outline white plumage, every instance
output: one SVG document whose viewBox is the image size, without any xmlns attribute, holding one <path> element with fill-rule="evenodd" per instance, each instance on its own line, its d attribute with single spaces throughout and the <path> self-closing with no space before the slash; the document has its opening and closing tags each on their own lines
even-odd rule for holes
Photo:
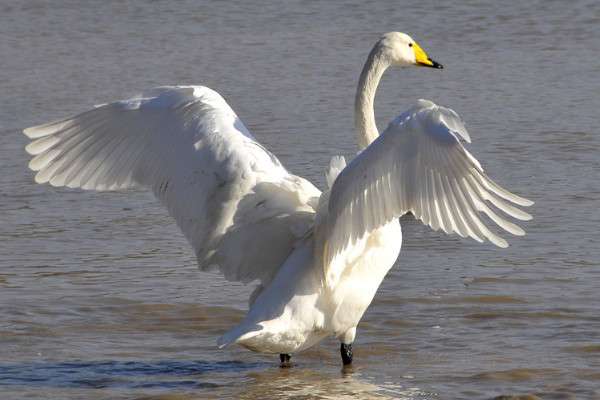
<svg viewBox="0 0 600 400">
<path fill-rule="evenodd" d="M 506 231 L 519 236 L 525 234 L 522 229 L 498 216 L 485 205 L 485 199 L 512 217 L 523 220 L 531 219 L 530 215 L 506 203 L 501 198 L 527 207 L 533 203 L 501 188 L 488 178 L 480 164 L 460 143 L 460 139 L 470 142 L 469 136 L 459 116 L 452 110 L 438 106 L 428 100 L 419 100 L 418 104 L 394 120 L 384 132 L 366 149 L 357 156 L 341 173 L 333 186 L 329 204 L 330 221 L 333 231 L 329 244 L 331 254 L 337 253 L 342 247 L 376 227 L 410 211 L 416 217 L 435 230 L 441 229 L 448 234 L 456 233 L 463 237 L 469 236 L 480 242 L 487 239 L 499 247 L 507 247 L 507 242 L 487 229 L 476 212 L 483 212 Z M 344 219 L 353 219 L 349 224 Z"/>
<path fill-rule="evenodd" d="M 326 174 L 329 189 L 324 194 L 303 178 L 291 174 L 248 131 L 220 94 L 201 86 L 158 87 L 129 100 L 105 104 L 71 118 L 27 129 L 23 132 L 34 141 L 25 149 L 34 156 L 29 165 L 38 183 L 97 190 L 116 190 L 139 186 L 150 188 L 167 208 L 195 250 L 201 269 L 218 268 L 228 280 L 246 282 L 261 281 L 250 300 L 251 307 L 245 320 L 218 340 L 221 346 L 236 342 L 258 352 L 292 353 L 305 349 L 332 334 L 348 345 L 355 339 L 356 327 L 384 277 L 397 258 L 402 243 L 398 218 L 408 211 L 434 229 L 507 247 L 506 241 L 490 230 L 479 215 L 483 214 L 510 234 L 523 235 L 523 229 L 492 211 L 493 206 L 509 216 L 525 221 L 532 217 L 512 204 L 527 206 L 533 203 L 501 188 L 488 177 L 477 160 L 463 146 L 460 140 L 471 141 L 462 121 L 455 112 L 424 99 L 395 119 L 379 137 L 376 130 L 372 107 L 376 86 L 388 65 L 422 65 L 442 67 L 431 60 L 407 34 L 388 33 L 376 44 L 362 73 L 356 98 L 357 126 L 361 151 L 347 166 L 344 157 L 334 157 Z"/>
<path fill-rule="evenodd" d="M 25 149 L 34 156 L 29 165 L 37 173 L 35 179 L 38 183 L 98 190 L 113 190 L 141 186 L 151 189 L 169 210 L 195 251 L 203 269 L 217 266 L 228 280 L 247 282 L 259 279 L 265 286 L 289 254 L 295 241 L 310 229 L 314 212 L 320 192 L 306 180 L 289 174 L 277 159 L 255 140 L 223 98 L 211 89 L 199 86 L 158 87 L 132 99 L 103 105 L 72 118 L 26 129 L 25 134 L 35 140 Z"/>
</svg>

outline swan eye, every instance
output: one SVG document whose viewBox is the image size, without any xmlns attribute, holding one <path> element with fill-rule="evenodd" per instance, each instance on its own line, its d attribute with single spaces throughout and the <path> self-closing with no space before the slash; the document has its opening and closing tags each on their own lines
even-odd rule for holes
<svg viewBox="0 0 600 400">
<path fill-rule="evenodd" d="M 408 44 L 409 47 L 413 47 L 413 44 L 411 43 Z"/>
</svg>

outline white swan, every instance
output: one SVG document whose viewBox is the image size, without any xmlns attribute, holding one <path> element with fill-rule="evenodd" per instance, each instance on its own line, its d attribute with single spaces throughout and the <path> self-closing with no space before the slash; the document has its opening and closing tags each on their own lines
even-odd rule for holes
<svg viewBox="0 0 600 400">
<path fill-rule="evenodd" d="M 71 118 L 23 130 L 33 140 L 25 149 L 34 156 L 29 165 L 38 183 L 98 190 L 117 190 L 137 186 L 149 187 L 168 209 L 195 250 L 201 269 L 218 268 L 229 281 L 261 281 L 250 300 L 250 310 L 242 322 L 218 339 L 219 346 L 237 343 L 257 352 L 280 353 L 282 362 L 287 362 L 291 353 L 300 352 L 332 334 L 340 340 L 343 363 L 352 362 L 351 346 L 359 322 L 384 277 L 397 258 L 402 243 L 399 217 L 408 212 L 433 228 L 506 247 L 508 243 L 488 229 L 479 217 L 481 212 L 511 234 L 523 235 L 525 231 L 491 211 L 490 204 L 516 219 L 527 220 L 532 217 L 510 203 L 528 207 L 532 202 L 506 191 L 489 179 L 476 159 L 460 143 L 471 141 L 461 119 L 454 111 L 423 100 L 395 119 L 380 136 L 375 125 L 373 103 L 378 82 L 388 66 L 424 66 L 440 68 L 409 35 L 394 32 L 384 35 L 374 46 L 362 71 L 356 97 L 356 125 L 361 152 L 346 166 L 344 158 L 334 156 L 327 175 L 330 190 L 322 193 L 307 180 L 289 173 L 274 155 L 259 144 L 220 95 L 203 86 L 159 87 L 127 100 L 105 104 Z"/>
</svg>

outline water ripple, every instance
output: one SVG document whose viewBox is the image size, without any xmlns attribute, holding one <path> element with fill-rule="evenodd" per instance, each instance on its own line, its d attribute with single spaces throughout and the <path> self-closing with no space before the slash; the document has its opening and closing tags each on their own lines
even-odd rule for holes
<svg viewBox="0 0 600 400">
<path fill-rule="evenodd" d="M 163 360 L 151 362 L 131 361 L 79 361 L 51 363 L 47 362 L 4 364 L 0 364 L 0 386 L 11 385 L 82 388 L 104 388 L 108 387 L 129 388 L 205 388 L 219 386 L 214 383 L 197 381 L 198 376 L 208 373 L 233 373 L 246 371 L 264 367 L 265 363 L 256 362 L 226 361 L 213 362 L 205 361 L 184 361 Z"/>
</svg>

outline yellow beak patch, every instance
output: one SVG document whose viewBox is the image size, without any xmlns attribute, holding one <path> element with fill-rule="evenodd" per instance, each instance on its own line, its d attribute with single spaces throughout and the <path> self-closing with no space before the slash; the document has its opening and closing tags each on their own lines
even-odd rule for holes
<svg viewBox="0 0 600 400">
<path fill-rule="evenodd" d="M 431 59 L 421 47 L 415 42 L 414 42 L 412 46 L 415 56 L 415 60 L 417 65 L 435 68 L 441 69 L 444 67 L 438 63 Z"/>
</svg>

